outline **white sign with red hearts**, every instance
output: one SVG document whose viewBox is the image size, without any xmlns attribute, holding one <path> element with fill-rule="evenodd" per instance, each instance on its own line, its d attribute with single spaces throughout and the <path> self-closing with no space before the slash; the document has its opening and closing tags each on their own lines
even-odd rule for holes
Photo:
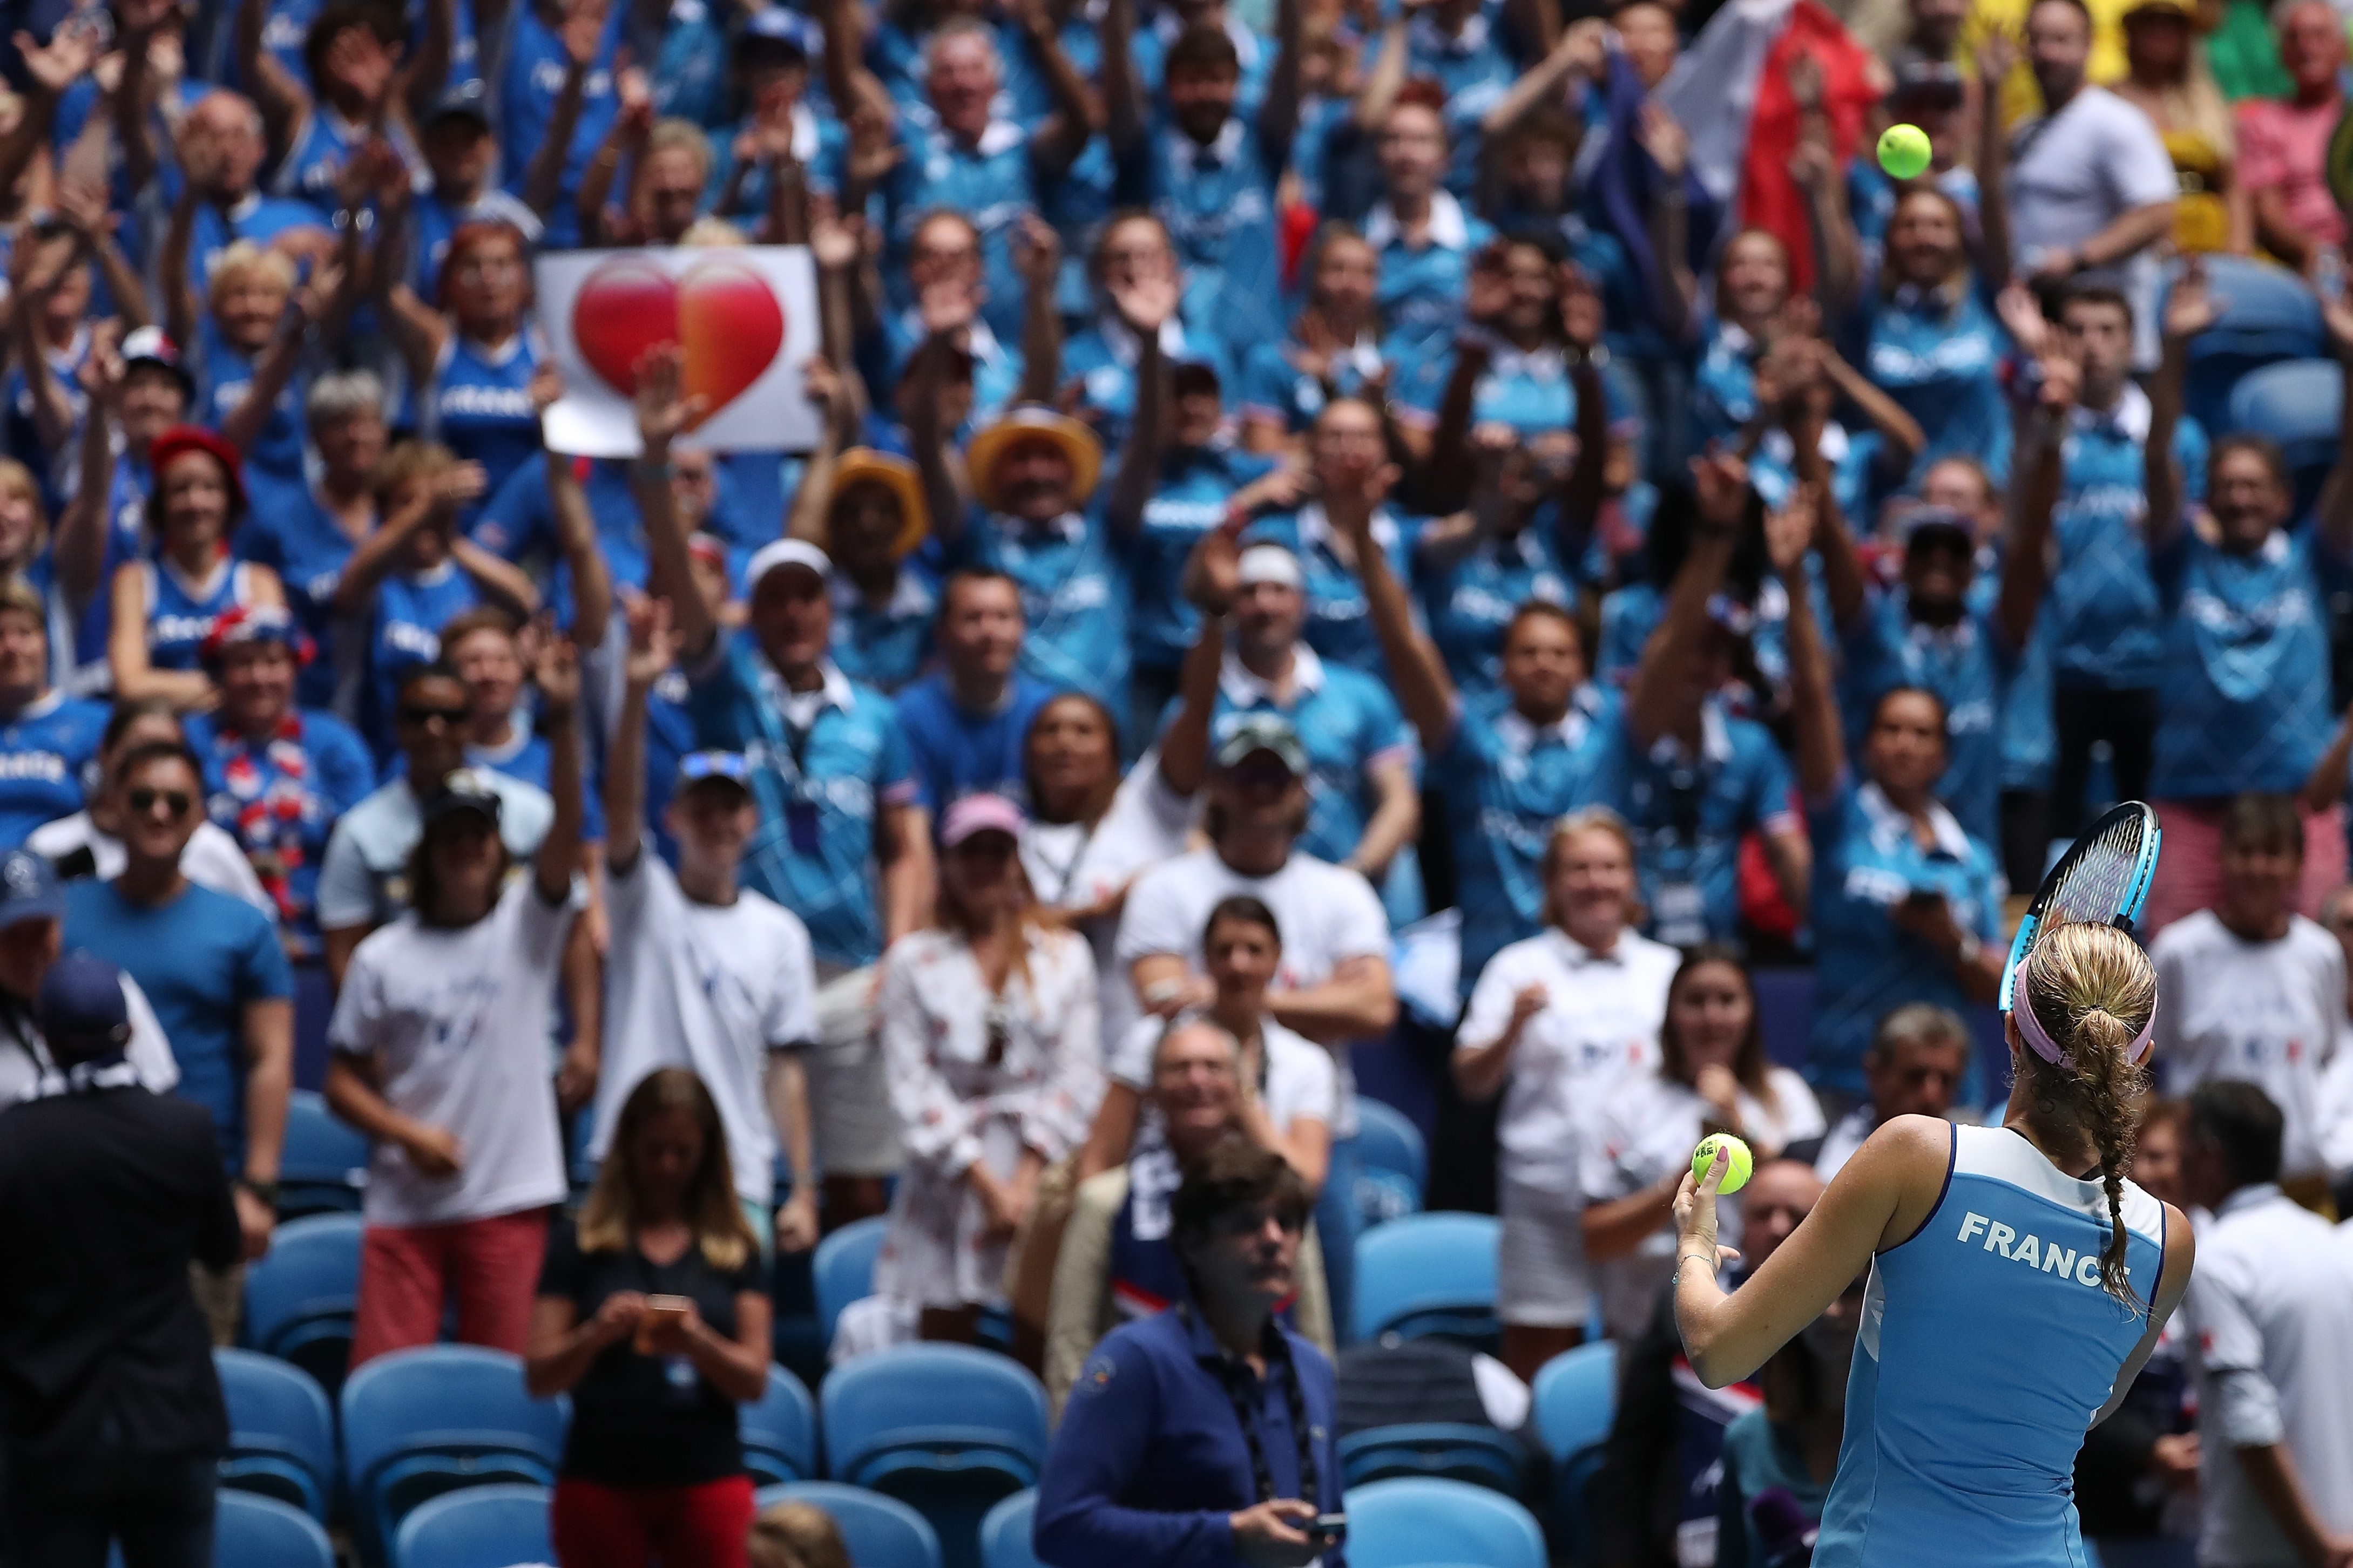
<svg viewBox="0 0 2353 1568">
<path fill-rule="evenodd" d="M 819 437 L 822 422 L 803 392 L 802 366 L 820 347 L 814 266 L 806 247 L 723 247 L 552 253 L 536 262 L 538 322 L 565 379 L 565 393 L 546 416 L 548 443 L 556 450 L 582 456 L 630 457 L 641 450 L 632 400 L 638 363 L 652 347 L 675 343 L 681 352 L 683 392 L 704 400 L 703 410 L 678 444 L 708 450 L 807 450 Z"/>
</svg>

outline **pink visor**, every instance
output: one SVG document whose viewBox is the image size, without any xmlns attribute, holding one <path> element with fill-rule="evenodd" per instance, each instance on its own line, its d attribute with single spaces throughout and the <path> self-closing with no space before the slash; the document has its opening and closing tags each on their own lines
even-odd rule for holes
<svg viewBox="0 0 2353 1568">
<path fill-rule="evenodd" d="M 2069 1056 L 2050 1037 L 2033 1013 L 2026 998 L 2023 958 L 2011 975 L 2012 1009 L 2010 1015 L 2017 1026 L 2021 1037 L 2041 1059 L 2056 1066 L 2069 1065 Z M 2155 1012 L 2153 1007 L 2149 1021 L 2129 1045 L 2128 1060 L 2136 1065 L 2145 1059 L 2152 1045 Z"/>
</svg>

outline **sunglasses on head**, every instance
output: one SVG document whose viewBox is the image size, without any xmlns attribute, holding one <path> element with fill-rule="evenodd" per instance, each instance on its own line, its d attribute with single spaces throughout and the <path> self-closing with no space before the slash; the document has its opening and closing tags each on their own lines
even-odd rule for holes
<svg viewBox="0 0 2353 1568">
<path fill-rule="evenodd" d="M 161 791 L 151 788 L 142 787 L 131 790 L 127 796 L 132 812 L 142 816 L 152 814 L 159 802 L 166 805 L 168 816 L 175 820 L 187 815 L 194 803 L 191 795 L 179 791 Z"/>
<path fill-rule="evenodd" d="M 405 706 L 399 710 L 398 717 L 402 723 L 420 726 L 437 720 L 452 726 L 464 722 L 470 715 L 465 707 L 439 707 Z"/>
</svg>

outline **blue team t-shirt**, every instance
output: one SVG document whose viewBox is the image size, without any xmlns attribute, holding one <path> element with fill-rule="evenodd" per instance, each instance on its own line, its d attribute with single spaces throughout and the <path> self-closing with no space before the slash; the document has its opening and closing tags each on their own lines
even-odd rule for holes
<svg viewBox="0 0 2353 1568">
<path fill-rule="evenodd" d="M 177 1094 L 208 1110 L 226 1165 L 241 1170 L 247 1129 L 244 1087 L 249 1068 L 242 1031 L 244 1007 L 254 1002 L 292 998 L 292 975 L 272 921 L 250 903 L 192 884 L 159 908 L 134 907 L 111 883 L 85 879 L 69 884 L 65 939 L 69 949 L 86 949 L 129 973 L 148 997 L 180 1070 Z"/>
<path fill-rule="evenodd" d="M 0 847 L 19 847 L 36 827 L 82 809 L 84 773 L 95 759 L 110 711 L 103 704 L 75 699 L 55 689 L 0 721 Z"/>
<path fill-rule="evenodd" d="M 942 671 L 917 680 L 898 693 L 894 700 L 899 722 L 912 757 L 922 804 L 936 816 L 959 796 L 978 792 L 1000 794 L 1018 803 L 1026 800 L 1026 740 L 1031 722 L 1059 689 L 1017 668 L 1002 703 L 994 711 L 975 715 L 955 701 L 947 676 Z"/>
</svg>

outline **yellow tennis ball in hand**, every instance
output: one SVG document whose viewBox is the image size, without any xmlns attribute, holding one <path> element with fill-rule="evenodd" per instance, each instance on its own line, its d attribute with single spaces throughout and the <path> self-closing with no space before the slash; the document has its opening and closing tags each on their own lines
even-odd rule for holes
<svg viewBox="0 0 2353 1568">
<path fill-rule="evenodd" d="M 1898 123 L 1890 126 L 1880 137 L 1876 148 L 1878 161 L 1886 174 L 1899 181 L 1918 177 L 1931 163 L 1931 146 L 1927 136 L 1919 127 L 1907 123 Z"/>
<path fill-rule="evenodd" d="M 1753 1170 L 1753 1155 L 1746 1142 L 1726 1132 L 1705 1136 L 1696 1146 L 1693 1159 L 1693 1170 L 1695 1182 L 1704 1182 L 1720 1147 L 1728 1152 L 1728 1164 L 1717 1191 L 1721 1195 L 1736 1193 L 1747 1184 Z"/>
</svg>

